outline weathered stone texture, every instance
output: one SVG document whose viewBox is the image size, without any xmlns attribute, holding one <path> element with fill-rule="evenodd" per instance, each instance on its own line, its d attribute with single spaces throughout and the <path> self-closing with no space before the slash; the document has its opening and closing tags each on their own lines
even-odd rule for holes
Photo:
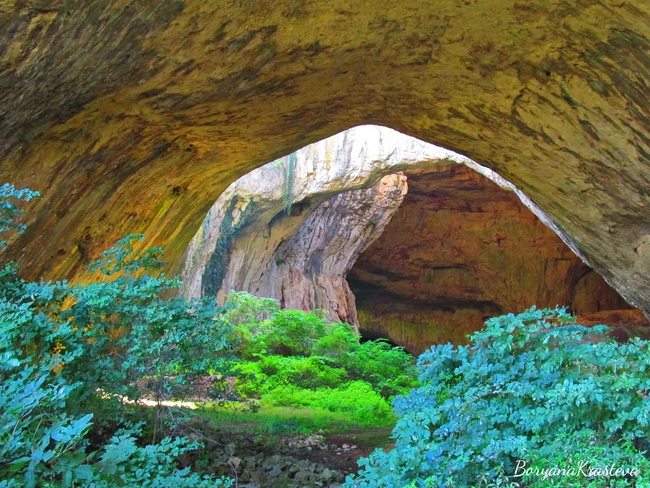
<svg viewBox="0 0 650 488">
<path fill-rule="evenodd" d="M 218 198 L 188 249 L 183 276 L 187 296 L 217 295 L 220 304 L 229 290 L 244 290 L 259 296 L 277 298 L 284 307 L 305 310 L 324 308 L 332 318 L 358 325 L 366 337 L 386 337 L 418 354 L 435 342 L 465 342 L 465 335 L 480 328 L 487 317 L 523 310 L 533 305 L 544 307 L 567 305 L 577 314 L 627 308 L 625 301 L 563 243 L 561 239 L 526 207 L 516 189 L 489 170 L 469 160 L 384 128 L 367 126 L 347 131 L 309 146 L 241 177 Z M 410 181 L 407 195 L 406 177 L 402 173 L 377 178 L 402 168 Z"/>
<path fill-rule="evenodd" d="M 252 261 L 250 243 L 243 235 L 232 252 L 230 271 L 220 291 L 242 289 L 263 297 L 277 298 L 284 308 L 304 310 L 325 309 L 332 320 L 358 325 L 355 301 L 345 277 L 361 252 L 378 237 L 402 201 L 406 188 L 406 179 L 402 174 L 384 176 L 375 186 L 368 189 L 345 192 L 335 196 L 316 207 L 293 233 L 288 233 L 275 250 L 270 261 Z M 274 221 L 268 233 L 281 234 L 286 228 L 281 221 Z"/>
<path fill-rule="evenodd" d="M 378 237 L 400 204 L 406 189 L 404 176 L 393 173 L 403 168 L 466 161 L 464 157 L 385 128 L 365 126 L 349 130 L 309 146 L 252 172 L 236 181 L 216 201 L 186 253 L 183 273 L 184 293 L 188 296 L 217 295 L 220 304 L 229 290 L 244 290 L 260 296 L 276 298 L 286 307 L 307 310 L 322 308 L 328 311 L 332 319 L 357 324 L 354 299 L 344 278 L 359 254 Z"/>
<path fill-rule="evenodd" d="M 541 307 L 567 306 L 577 314 L 630 307 L 603 279 L 585 264 L 511 192 L 506 190 L 464 165 L 449 165 L 407 171 L 409 190 L 402 205 L 382 235 L 362 254 L 349 274 L 350 285 L 356 297 L 362 333 L 372 337 L 386 337 L 418 354 L 435 342 L 465 342 L 465 335 L 481 328 L 487 317 L 513 312 L 518 313 L 534 305 Z"/>
<path fill-rule="evenodd" d="M 365 123 L 385 125 L 464 154 L 498 172 L 532 199 L 560 229 L 582 256 L 631 302 L 650 312 L 650 106 L 650 4 L 645 0 L 526 0 L 436 0 L 335 0 L 321 3 L 308 0 L 265 0 L 157 2 L 54 0 L 0 1 L 0 179 L 42 191 L 43 199 L 28 208 L 29 231 L 10 244 L 9 255 L 19 261 L 26 276 L 56 278 L 79 276 L 85 263 L 127 232 L 144 232 L 149 243 L 165 246 L 172 271 L 179 269 L 181 255 L 217 196 L 234 180 L 251 169 L 346 128 Z"/>
</svg>

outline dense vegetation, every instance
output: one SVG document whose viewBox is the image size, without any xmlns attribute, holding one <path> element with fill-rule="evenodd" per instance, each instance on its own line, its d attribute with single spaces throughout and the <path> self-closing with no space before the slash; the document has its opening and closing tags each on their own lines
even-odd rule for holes
<svg viewBox="0 0 650 488">
<path fill-rule="evenodd" d="M 330 323 L 319 310 L 306 313 L 294 310 L 281 310 L 275 300 L 257 298 L 249 294 L 241 292 L 231 294 L 226 305 L 225 321 L 234 326 L 231 335 L 239 360 L 234 369 L 237 375 L 233 391 L 242 398 L 258 398 L 260 405 L 291 407 L 304 407 L 335 412 L 346 412 L 358 425 L 367 426 L 392 425 L 393 417 L 389 400 L 396 395 L 407 393 L 416 383 L 415 359 L 399 348 L 395 348 L 382 341 L 359 342 L 358 336 L 348 324 Z"/>
<path fill-rule="evenodd" d="M 199 447 L 187 439 L 164 437 L 164 418 L 157 416 L 147 425 L 141 423 L 135 407 L 124 402 L 124 398 L 138 399 L 137 379 L 148 377 L 155 383 L 157 393 L 162 394 L 171 381 L 182 381 L 181 371 L 200 375 L 210 359 L 217 361 L 226 344 L 224 331 L 214 325 L 215 307 L 207 302 L 184 303 L 181 299 L 160 299 L 160 292 L 177 286 L 177 281 L 141 273 L 141 266 L 157 266 L 157 249 L 142 253 L 132 252 L 130 238 L 121 242 L 94 266 L 99 272 L 98 281 L 85 286 L 72 286 L 65 282 L 49 283 L 30 283 L 19 278 L 13 265 L 9 264 L 2 270 L 0 278 L 0 372 L 0 487 L 25 486 L 164 486 L 185 487 L 218 486 L 226 482 L 194 474 L 174 462 L 180 454 Z"/>
<path fill-rule="evenodd" d="M 378 450 L 361 462 L 362 472 L 346 481 L 348 487 L 583 486 L 649 486 L 650 464 L 646 455 L 650 426 L 650 343 L 637 339 L 621 345 L 607 338 L 604 327 L 581 328 L 563 310 L 536 310 L 490 319 L 484 330 L 473 335 L 469 346 L 436 345 L 419 358 L 416 371 L 413 358 L 381 341 L 362 343 L 348 325 L 331 323 L 318 311 L 307 313 L 280 309 L 275 301 L 240 293 L 232 294 L 224 308 L 215 307 L 214 299 L 189 301 L 170 295 L 180 283 L 161 274 L 161 249 L 138 250 L 139 236 L 128 236 L 90 266 L 96 277 L 89 285 L 24 281 L 12 262 L 0 269 L 0 488 L 78 486 L 207 487 L 232 485 L 232 479 L 196 472 L 196 466 L 209 466 L 209 458 L 193 462 L 202 445 L 182 436 L 187 418 L 171 415 L 159 400 L 185 395 L 183 386 L 209 377 L 211 394 L 217 405 L 246 405 L 252 410 L 304 409 L 326 419 L 342 415 L 360 426 L 390 425 L 395 421 L 389 403 L 400 418 L 394 430 L 395 448 L 387 452 Z M 34 198 L 35 193 L 5 185 L 0 188 L 0 233 L 22 232 L 17 202 Z M 146 409 L 134 403 L 146 394 L 155 407 Z"/>
<path fill-rule="evenodd" d="M 471 336 L 471 346 L 438 345 L 419 357 L 418 364 L 422 387 L 394 400 L 395 412 L 401 416 L 393 433 L 397 446 L 389 452 L 378 451 L 360 463 L 363 469 L 358 477 L 348 480 L 350 487 L 450 487 L 487 486 L 558 487 L 650 486 L 650 463 L 646 454 L 650 430 L 650 343 L 636 338 L 622 345 L 606 336 L 606 327 L 586 328 L 575 324 L 575 319 L 561 310 L 532 310 L 518 315 L 511 314 L 487 320 L 485 329 Z"/>
<path fill-rule="evenodd" d="M 137 250 L 141 235 L 124 238 L 89 267 L 97 278 L 88 285 L 72 285 L 66 282 L 28 282 L 20 278 L 15 264 L 7 263 L 0 274 L 0 486 L 139 486 L 192 487 L 229 485 L 232 480 L 196 474 L 185 467 L 183 454 L 201 448 L 197 443 L 176 435 L 185 418 L 172 418 L 159 402 L 153 413 L 136 405 L 144 393 L 158 401 L 183 391 L 182 385 L 201 377 L 222 378 L 212 393 L 223 403 L 227 378 L 237 377 L 234 399 L 276 406 L 307 406 L 331 412 L 342 412 L 365 425 L 392 421 L 388 398 L 406 391 L 414 379 L 414 360 L 404 352 L 381 343 L 359 344 L 357 336 L 346 325 L 329 323 L 321 314 L 279 310 L 275 302 L 241 294 L 234 295 L 225 309 L 215 307 L 214 298 L 189 301 L 168 295 L 181 283 L 160 273 L 162 249 Z M 16 203 L 36 197 L 36 193 L 6 185 L 0 188 L 0 232 L 21 232 L 25 228 L 15 220 L 20 211 Z"/>
</svg>

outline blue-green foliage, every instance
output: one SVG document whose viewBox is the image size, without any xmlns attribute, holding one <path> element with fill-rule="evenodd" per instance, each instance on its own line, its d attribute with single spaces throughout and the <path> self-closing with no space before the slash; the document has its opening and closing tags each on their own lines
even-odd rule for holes
<svg viewBox="0 0 650 488">
<path fill-rule="evenodd" d="M 12 184 L 6 183 L 0 186 L 0 233 L 4 233 L 13 229 L 21 234 L 26 228 L 25 224 L 17 221 L 17 216 L 23 211 L 16 205 L 15 201 L 29 201 L 40 196 L 40 193 L 27 189 L 18 190 Z M 0 249 L 6 245 L 6 240 L 0 241 Z"/>
<path fill-rule="evenodd" d="M 440 345 L 421 355 L 418 362 L 422 387 L 394 400 L 394 409 L 400 417 L 393 433 L 397 445 L 389 452 L 377 451 L 359 464 L 364 468 L 358 476 L 347 480 L 348 487 L 378 487 L 562 486 L 648 486 L 650 464 L 640 450 L 647 449 L 650 430 L 650 351 L 648 342 L 636 339 L 621 345 L 606 337 L 605 326 L 590 328 L 575 325 L 574 320 L 562 310 L 538 310 L 534 308 L 519 315 L 512 314 L 487 320 L 485 329 L 471 336 L 471 346 Z M 576 466 L 581 461 L 589 461 L 592 467 L 615 465 L 640 469 L 640 477 L 605 478 L 523 476 L 514 478 L 518 459 L 539 470 Z"/>
<path fill-rule="evenodd" d="M 145 373 L 160 378 L 177 368 L 199 370 L 206 369 L 192 360 L 194 353 L 205 354 L 204 359 L 223 344 L 222 334 L 215 332 L 214 310 L 158 298 L 158 293 L 171 283 L 163 277 L 135 276 L 128 273 L 110 281 L 106 276 L 89 286 L 71 286 L 66 283 L 29 283 L 20 279 L 11 265 L 2 270 L 0 289 L 0 463 L 0 487 L 10 486 L 215 486 L 214 482 L 183 469 L 178 470 L 170 460 L 198 446 L 183 439 L 167 439 L 158 444 L 140 448 L 134 444 L 140 430 L 127 429 L 113 437 L 99 452 L 89 453 L 86 435 L 98 418 L 88 411 L 99 405 L 113 404 L 108 415 L 117 416 L 122 405 L 117 395 L 131 394 L 134 398 L 133 381 Z"/>
<path fill-rule="evenodd" d="M 141 427 L 125 424 L 102 446 L 91 445 L 87 434 L 102 420 L 95 414 L 110 405 L 109 414 L 113 423 L 118 422 L 123 405 L 118 396 L 128 394 L 137 399 L 133 382 L 144 375 L 157 379 L 162 390 L 168 374 L 182 372 L 201 373 L 222 360 L 226 331 L 214 321 L 215 307 L 206 301 L 186 303 L 179 299 L 161 299 L 160 293 L 178 285 L 178 281 L 145 273 L 144 267 L 160 267 L 159 249 L 137 252 L 131 244 L 140 237 L 132 236 L 121 241 L 92 266 L 100 273 L 98 280 L 88 285 L 72 286 L 65 282 L 26 282 L 19 277 L 14 264 L 8 263 L 0 272 L 0 487 L 57 487 L 78 486 L 101 487 L 124 486 L 208 487 L 227 485 L 227 480 L 214 480 L 177 467 L 176 460 L 180 454 L 199 447 L 186 439 L 165 438 L 158 443 L 140 447 Z M 5 185 L 0 190 L 0 230 L 22 229 L 12 221 L 19 211 L 7 198 L 30 199 L 34 194 Z"/>
</svg>

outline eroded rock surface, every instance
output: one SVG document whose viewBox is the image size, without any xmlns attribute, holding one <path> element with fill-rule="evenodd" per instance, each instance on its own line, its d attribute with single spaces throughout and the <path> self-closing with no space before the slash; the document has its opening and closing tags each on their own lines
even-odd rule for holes
<svg viewBox="0 0 650 488">
<path fill-rule="evenodd" d="M 609 334 L 620 342 L 625 342 L 634 337 L 639 337 L 645 340 L 650 340 L 650 321 L 645 317 L 641 311 L 634 309 L 628 309 L 626 310 L 614 310 L 586 313 L 581 314 L 577 318 L 577 323 L 581 325 L 590 326 L 605 324 L 610 327 Z"/>
<path fill-rule="evenodd" d="M 370 337 L 386 337 L 415 353 L 420 353 L 434 343 L 465 342 L 465 335 L 481 328 L 486 318 L 505 313 L 520 312 L 534 305 L 541 307 L 567 306 L 576 314 L 629 308 L 628 304 L 597 274 L 583 262 L 511 192 L 505 190 L 467 166 L 458 164 L 406 171 L 409 189 L 402 205 L 382 235 L 361 256 L 349 274 L 349 282 L 356 297 L 362 333 Z"/>
<path fill-rule="evenodd" d="M 165 246 L 171 270 L 178 269 L 181 256 L 212 203 L 231 182 L 251 169 L 339 131 L 363 123 L 381 124 L 460 152 L 498 172 L 525 193 L 554 221 L 585 259 L 630 301 L 650 313 L 650 99 L 650 4 L 646 0 L 614 1 L 499 0 L 423 2 L 419 0 L 334 0 L 323 3 L 304 0 L 247 0 L 211 3 L 200 0 L 138 3 L 128 2 L 46 1 L 0 2 L 0 178 L 41 191 L 44 199 L 28 207 L 28 232 L 10 244 L 9 256 L 19 261 L 26 277 L 62 278 L 80 276 L 84 264 L 129 232 L 144 232 L 150 244 Z"/>
<path fill-rule="evenodd" d="M 363 250 L 378 237 L 402 201 L 406 188 L 404 175 L 394 173 L 401 169 L 467 160 L 457 154 L 419 141 L 386 128 L 361 126 L 316 143 L 250 173 L 233 184 L 216 201 L 187 251 L 183 276 L 187 296 L 217 295 L 220 303 L 229 290 L 243 290 L 260 296 L 277 298 L 284 307 L 306 310 L 321 308 L 328 311 L 332 319 L 357 324 L 356 309 L 345 276 Z"/>
<path fill-rule="evenodd" d="M 368 189 L 344 192 L 324 202 L 315 209 L 295 232 L 287 237 L 276 250 L 272 260 L 256 281 L 244 282 L 242 288 L 258 296 L 278 298 L 283 307 L 302 310 L 323 309 L 329 313 L 331 319 L 357 325 L 358 321 L 354 297 L 345 278 L 360 253 L 380 235 L 401 203 L 406 189 L 406 178 L 401 174 L 384 176 L 378 184 Z M 237 266 L 237 257 L 248 262 L 249 254 L 233 256 L 233 264 Z M 225 289 L 240 288 L 233 282 L 225 282 Z M 249 264 L 247 278 L 252 279 L 250 271 L 254 264 Z M 235 279 L 242 273 L 233 274 Z"/>
<path fill-rule="evenodd" d="M 465 342 L 465 334 L 480 328 L 487 317 L 523 310 L 533 305 L 544 307 L 566 305 L 578 314 L 629 308 L 626 302 L 562 242 L 524 203 L 539 212 L 517 189 L 490 171 L 469 160 L 381 127 L 367 127 L 351 130 L 315 144 L 257 170 L 238 180 L 217 200 L 187 252 L 184 274 L 185 292 L 188 296 L 215 295 L 222 304 L 228 290 L 244 290 L 259 296 L 277 298 L 284 307 L 305 310 L 324 308 L 332 319 L 358 325 L 367 337 L 386 337 L 418 354 L 434 342 Z M 409 191 L 404 173 L 381 176 L 400 168 L 408 175 Z"/>
</svg>

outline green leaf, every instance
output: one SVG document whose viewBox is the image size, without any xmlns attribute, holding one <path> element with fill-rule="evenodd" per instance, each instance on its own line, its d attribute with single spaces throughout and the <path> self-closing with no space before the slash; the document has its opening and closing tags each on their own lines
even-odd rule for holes
<svg viewBox="0 0 650 488">
<path fill-rule="evenodd" d="M 83 480 L 87 480 L 92 478 L 94 473 L 92 466 L 88 465 L 81 465 L 73 468 L 74 475 L 79 479 Z"/>
</svg>

